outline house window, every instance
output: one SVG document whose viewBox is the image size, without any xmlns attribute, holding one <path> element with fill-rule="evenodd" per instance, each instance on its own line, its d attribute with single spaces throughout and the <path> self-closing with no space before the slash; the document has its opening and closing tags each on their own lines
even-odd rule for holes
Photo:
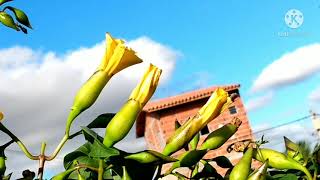
<svg viewBox="0 0 320 180">
<path fill-rule="evenodd" d="M 237 112 L 237 110 L 235 106 L 231 106 L 233 107 L 229 107 L 229 110 L 230 114 L 236 114 Z"/>
<path fill-rule="evenodd" d="M 204 135 L 209 133 L 209 130 L 207 124 L 200 132 L 201 135 Z"/>
</svg>

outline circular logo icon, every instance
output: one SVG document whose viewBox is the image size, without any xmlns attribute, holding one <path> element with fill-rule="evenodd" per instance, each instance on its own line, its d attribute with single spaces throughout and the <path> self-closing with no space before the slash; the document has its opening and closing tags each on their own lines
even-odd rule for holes
<svg viewBox="0 0 320 180">
<path fill-rule="evenodd" d="M 303 14 L 302 12 L 296 9 L 290 9 L 285 15 L 285 22 L 287 26 L 294 29 L 300 27 L 303 23 L 304 19 Z"/>
</svg>

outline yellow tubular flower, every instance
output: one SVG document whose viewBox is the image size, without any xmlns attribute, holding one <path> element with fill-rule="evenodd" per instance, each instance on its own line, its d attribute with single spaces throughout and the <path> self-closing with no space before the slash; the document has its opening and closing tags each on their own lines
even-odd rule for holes
<svg viewBox="0 0 320 180">
<path fill-rule="evenodd" d="M 161 73 L 161 70 L 151 64 L 144 75 L 142 80 L 136 87 L 132 92 L 129 99 L 119 111 L 112 119 L 107 126 L 105 136 L 103 141 L 104 145 L 108 147 L 112 147 L 116 143 L 123 139 L 128 133 L 132 127 L 139 114 L 142 110 L 144 106 L 152 96 L 158 84 Z"/>
<path fill-rule="evenodd" d="M 227 92 L 220 88 L 219 88 L 215 90 L 215 91 L 211 96 L 207 102 L 198 112 L 194 117 L 190 119 L 178 129 L 174 132 L 174 133 L 169 139 L 163 151 L 163 154 L 168 156 L 184 147 L 184 145 L 188 143 L 192 138 L 212 120 L 215 118 L 225 110 L 230 104 L 231 100 L 228 96 Z"/>
<path fill-rule="evenodd" d="M 79 114 L 89 108 L 96 100 L 104 87 L 114 74 L 132 65 L 143 62 L 140 58 L 136 56 L 134 51 L 124 45 L 124 41 L 117 39 L 113 39 L 107 32 L 106 36 L 107 48 L 101 63 L 96 71 L 83 85 L 77 93 L 75 97 L 74 102 L 68 117 L 66 127 L 66 134 L 69 135 L 70 128 L 73 121 Z"/>
</svg>

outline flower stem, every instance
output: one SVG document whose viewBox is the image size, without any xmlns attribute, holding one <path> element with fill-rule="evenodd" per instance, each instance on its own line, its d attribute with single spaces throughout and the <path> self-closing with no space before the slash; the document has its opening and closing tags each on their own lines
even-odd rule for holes
<svg viewBox="0 0 320 180">
<path fill-rule="evenodd" d="M 41 145 L 40 155 L 39 156 L 39 165 L 38 174 L 38 178 L 41 180 L 43 179 L 44 166 L 45 162 L 45 152 L 46 144 L 44 141 Z"/>
<path fill-rule="evenodd" d="M 48 157 L 45 158 L 46 161 L 50 161 L 54 159 L 60 151 L 61 150 L 63 146 L 66 142 L 68 140 L 68 136 L 66 133 L 64 136 L 57 147 L 56 148 L 52 155 Z"/>
<path fill-rule="evenodd" d="M 103 168 L 104 163 L 102 159 L 100 159 L 99 162 L 98 176 L 98 180 L 103 180 L 104 166 Z"/>
<path fill-rule="evenodd" d="M 21 142 L 19 138 L 16 136 L 1 123 L 0 124 L 0 130 L 7 134 L 11 139 L 17 143 L 20 148 L 25 154 L 27 157 L 33 160 L 39 160 L 39 157 L 37 156 L 32 155 L 28 150 L 25 145 Z"/>
</svg>

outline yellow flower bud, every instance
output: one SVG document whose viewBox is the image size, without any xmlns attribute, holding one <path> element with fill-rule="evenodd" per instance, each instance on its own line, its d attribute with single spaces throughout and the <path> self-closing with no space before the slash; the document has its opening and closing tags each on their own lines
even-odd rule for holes
<svg viewBox="0 0 320 180">
<path fill-rule="evenodd" d="M 136 87 L 131 94 L 129 99 L 119 111 L 112 119 L 107 126 L 106 129 L 105 137 L 103 142 L 105 146 L 110 147 L 124 138 L 128 133 L 132 127 L 139 114 L 142 110 L 144 106 L 154 93 L 156 88 L 158 84 L 161 73 L 161 70 L 151 64 L 144 75 L 142 80 Z"/>
<path fill-rule="evenodd" d="M 0 122 L 2 120 L 4 116 L 2 112 L 0 112 Z"/>
<path fill-rule="evenodd" d="M 212 120 L 225 110 L 227 106 L 231 101 L 228 96 L 227 92 L 220 88 L 219 88 L 215 90 L 215 91 L 211 96 L 207 102 L 199 111 L 195 116 L 190 119 L 178 129 L 174 132 L 173 136 L 170 137 L 163 151 L 164 156 L 165 155 L 170 155 L 185 146 L 186 142 L 187 143 L 202 129 Z"/>
<path fill-rule="evenodd" d="M 114 74 L 132 65 L 142 62 L 140 58 L 136 56 L 134 51 L 124 45 L 124 41 L 117 39 L 113 39 L 107 32 L 106 36 L 107 44 L 107 48 L 101 63 L 96 71 L 87 81 L 80 89 L 75 96 L 74 103 L 69 114 L 66 127 L 66 134 L 69 135 L 70 127 L 74 119 L 82 112 L 89 108 L 96 100 L 104 87 Z"/>
<path fill-rule="evenodd" d="M 146 104 L 153 94 L 154 93 L 159 81 L 159 77 L 160 77 L 162 71 L 155 66 L 151 64 L 150 65 L 147 71 L 144 75 L 142 80 L 136 87 L 132 92 L 129 99 L 133 99 L 137 101 L 143 106 Z"/>
</svg>

